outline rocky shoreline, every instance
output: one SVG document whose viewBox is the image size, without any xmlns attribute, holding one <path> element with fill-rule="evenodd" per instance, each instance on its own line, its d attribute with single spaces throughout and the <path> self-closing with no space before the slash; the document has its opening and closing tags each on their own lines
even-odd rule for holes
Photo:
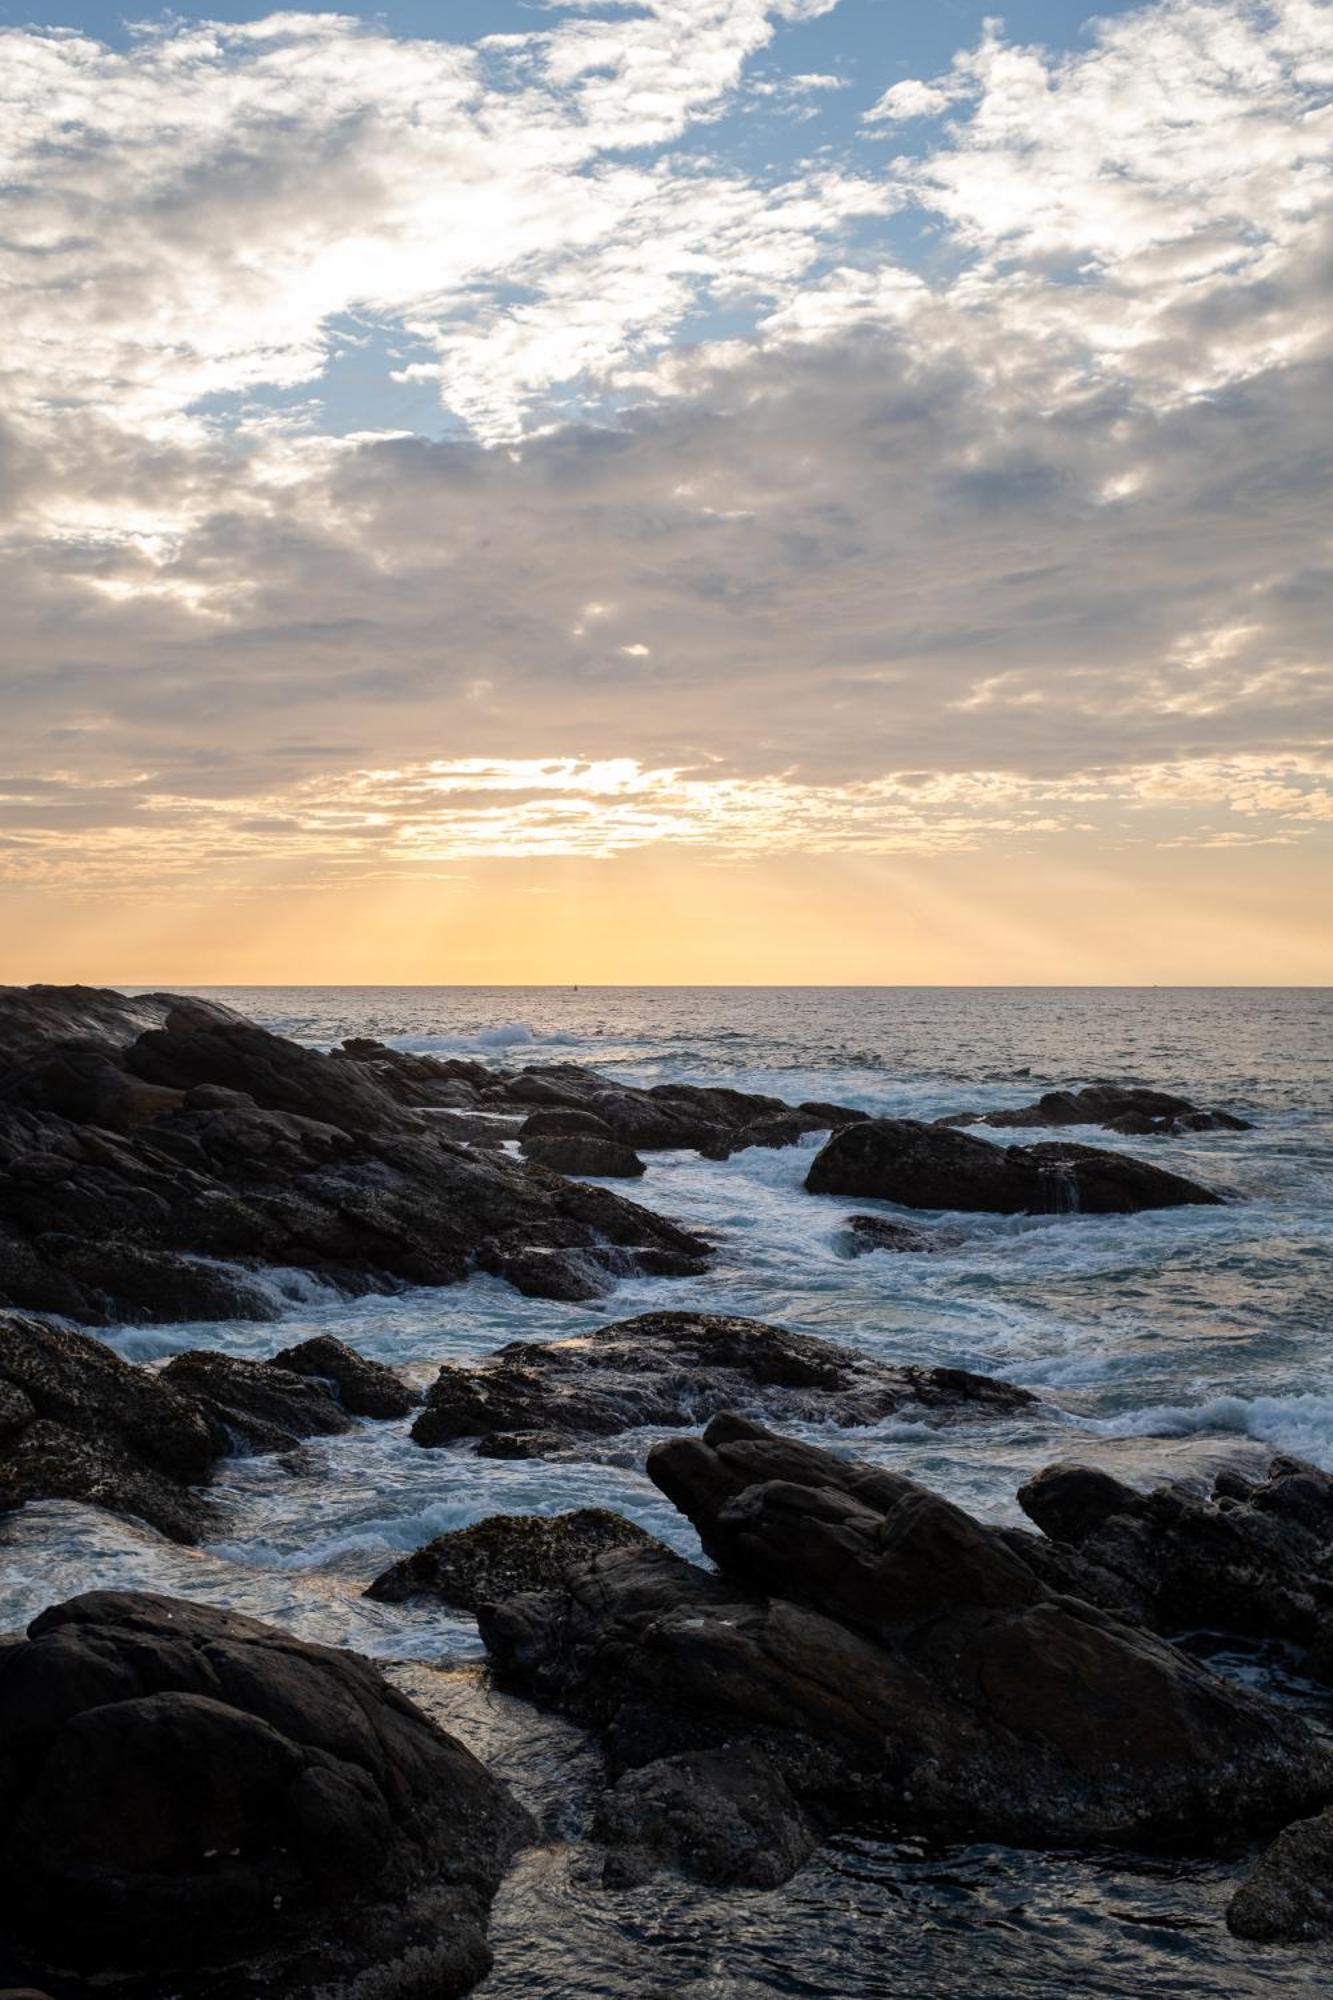
<svg viewBox="0 0 1333 2000">
<path fill-rule="evenodd" d="M 701 1562 L 607 1508 L 491 1517 L 434 1536 L 370 1583 L 370 1600 L 475 1615 L 499 1698 L 575 1745 L 587 1798 L 580 1839 L 600 1897 L 682 1877 L 737 1899 L 783 1885 L 837 1839 L 991 1841 L 1040 1850 L 1255 1857 L 1226 1918 L 1236 1936 L 1281 1946 L 1333 1937 L 1333 1745 L 1314 1691 L 1333 1686 L 1333 1478 L 1282 1454 L 1249 1477 L 1225 1470 L 1206 1492 L 1137 1488 L 1079 1461 L 1052 1462 L 1017 1493 L 1030 1527 L 990 1527 L 922 1482 L 873 1464 L 858 1436 L 890 1418 L 960 1435 L 1039 1409 L 1028 1389 L 963 1369 L 908 1366 L 738 1314 L 658 1310 L 444 1364 L 428 1385 L 326 1333 L 248 1358 L 195 1346 L 156 1368 L 126 1361 L 88 1329 L 117 1322 L 278 1316 L 271 1274 L 303 1270 L 350 1295 L 491 1274 L 540 1299 L 601 1299 L 621 1275 L 707 1272 L 705 1236 L 569 1174 L 652 1181 L 652 1155 L 686 1148 L 709 1160 L 826 1135 L 806 1187 L 945 1215 L 944 1223 L 849 1217 L 855 1248 L 916 1252 L 949 1241 L 948 1213 L 1117 1215 L 1153 1207 L 1214 1207 L 1222 1193 L 1125 1152 L 1066 1144 L 1008 1147 L 938 1124 L 699 1086 L 635 1090 L 570 1064 L 506 1071 L 350 1041 L 326 1055 L 272 1035 L 211 1002 L 71 988 L 0 993 L 0 1511 L 68 1500 L 124 1515 L 187 1549 L 226 1528 L 216 1470 L 239 1455 L 283 1461 L 312 1441 L 395 1435 L 425 1460 L 526 1459 L 576 1465 L 604 1441 L 655 1432 L 646 1476 L 698 1538 Z M 487 1978 L 487 1914 L 520 1855 L 572 1837 L 557 1811 L 533 1815 L 519 1760 L 499 1769 L 369 1662 L 185 1597 L 102 1589 L 52 1606 L 0 1649 L 0 1980 L 53 1998 L 449 2000 Z M 1232 1116 L 1144 1090 L 1129 1106 L 1095 1086 L 985 1123 L 1103 1124 L 1141 1138 L 1235 1128 Z M 1312 1701 L 1278 1699 L 1227 1669 L 1242 1647 L 1279 1651 Z"/>
</svg>

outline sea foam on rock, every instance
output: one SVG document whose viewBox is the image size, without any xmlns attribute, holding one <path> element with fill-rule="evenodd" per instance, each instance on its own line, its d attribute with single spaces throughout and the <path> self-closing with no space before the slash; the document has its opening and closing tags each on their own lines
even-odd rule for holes
<svg viewBox="0 0 1333 2000">
<path fill-rule="evenodd" d="M 355 2000 L 448 2000 L 470 1991 L 491 1966 L 485 1936 L 488 1906 L 513 1853 L 534 1831 L 527 1815 L 482 1764 L 354 1655 L 298 1641 L 258 1621 L 181 1600 L 140 1593 L 94 1592 L 42 1613 L 24 1641 L 0 1650 L 0 1910 L 12 1977 L 46 1981 L 58 1967 L 61 1993 L 201 2000 L 317 2000 L 334 1992 Z"/>
<path fill-rule="evenodd" d="M 515 1341 L 477 1364 L 450 1363 L 443 1366 L 411 1431 L 418 1444 L 435 1447 L 464 1438 L 505 1437 L 512 1445 L 504 1455 L 521 1456 L 512 1441 L 537 1432 L 546 1440 L 602 1437 L 640 1426 L 675 1427 L 696 1424 L 725 1408 L 750 1407 L 780 1418 L 851 1426 L 873 1423 L 910 1405 L 924 1416 L 984 1418 L 1035 1405 L 1035 1397 L 1012 1384 L 958 1369 L 883 1364 L 865 1353 L 743 1317 L 692 1312 L 657 1312 L 611 1323 L 574 1338 L 551 1342 Z"/>
<path fill-rule="evenodd" d="M 599 1729 L 615 1774 L 706 1751 L 753 1750 L 783 1781 L 769 1793 L 778 1849 L 789 1796 L 816 1827 L 913 1828 L 1038 1844 L 1147 1842 L 1213 1849 L 1333 1795 L 1333 1751 L 1291 1713 L 1216 1675 L 1163 1640 L 1051 1588 L 1001 1535 L 914 1482 L 724 1415 L 699 1438 L 671 1439 L 649 1453 L 649 1475 L 695 1525 L 718 1574 L 661 1551 L 611 1550 L 556 1586 L 481 1608 L 482 1635 L 504 1680 Z M 647 1786 L 647 1820 L 688 1815 L 688 1786 L 677 1763 L 665 1788 Z M 712 1780 L 699 1808 L 708 1826 L 720 1824 Z M 672 1835 L 681 1863 L 689 1867 L 689 1839 Z M 748 1833 L 734 1860 L 739 1872 L 752 1843 Z M 725 1876 L 715 1844 L 710 1868 Z"/>
<path fill-rule="evenodd" d="M 1003 1147 L 946 1127 L 903 1118 L 885 1118 L 856 1123 L 835 1132 L 811 1164 L 804 1186 L 812 1193 L 877 1198 L 914 1208 L 1003 1213 L 1124 1213 L 1194 1204 L 1216 1205 L 1221 1197 L 1197 1183 L 1125 1154 L 1069 1143 Z"/>
</svg>

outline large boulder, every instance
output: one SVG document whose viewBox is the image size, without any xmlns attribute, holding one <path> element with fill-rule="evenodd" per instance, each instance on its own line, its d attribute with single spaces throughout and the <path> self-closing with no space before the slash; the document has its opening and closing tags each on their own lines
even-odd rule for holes
<svg viewBox="0 0 1333 2000">
<path fill-rule="evenodd" d="M 584 1133 L 561 1135 L 527 1135 L 526 1130 L 519 1144 L 525 1157 L 550 1169 L 579 1178 L 639 1178 L 646 1172 L 644 1163 L 631 1147 L 613 1138 Z"/>
<path fill-rule="evenodd" d="M 1221 1197 L 1197 1183 L 1127 1155 L 1069 1143 L 1003 1147 L 955 1130 L 910 1119 L 884 1118 L 854 1124 L 835 1132 L 812 1163 L 804 1183 L 811 1193 L 877 1198 L 914 1208 L 1003 1213 L 1126 1213 L 1191 1204 L 1217 1204 Z"/>
<path fill-rule="evenodd" d="M 84 1501 L 144 1520 L 175 1541 L 197 1540 L 212 1521 L 208 1505 L 195 1491 L 226 1447 L 226 1433 L 194 1398 L 180 1394 L 151 1371 L 131 1364 L 90 1335 L 21 1315 L 0 1312 L 0 1506 L 17 1506 L 28 1500 L 59 1498 Z"/>
<path fill-rule="evenodd" d="M 740 1406 L 794 1420 L 856 1425 L 874 1423 L 906 1406 L 937 1417 L 989 1417 L 1034 1404 L 1034 1397 L 1011 1384 L 957 1369 L 890 1366 L 861 1352 L 746 1318 L 706 1313 L 658 1312 L 612 1323 L 584 1335 L 557 1342 L 514 1342 L 477 1364 L 444 1365 L 411 1432 L 417 1443 L 433 1447 L 463 1438 L 540 1433 L 546 1438 L 602 1437 L 639 1426 L 672 1427 L 692 1425 L 723 1409 Z"/>
<path fill-rule="evenodd" d="M 404 1417 L 420 1404 L 421 1395 L 385 1364 L 373 1361 L 334 1336 L 320 1335 L 282 1350 L 270 1358 L 269 1366 L 311 1378 L 330 1387 L 345 1410 L 356 1416 L 384 1419 Z"/>
<path fill-rule="evenodd" d="M 699 1438 L 672 1439 L 649 1454 L 649 1475 L 695 1524 L 717 1575 L 661 1552 L 610 1551 L 558 1587 L 481 1609 L 482 1630 L 498 1672 L 508 1681 L 600 1729 L 615 1773 L 693 1752 L 750 1745 L 767 1759 L 817 1826 L 897 1826 L 1036 1844 L 1149 1842 L 1213 1848 L 1333 1795 L 1333 1751 L 1293 1714 L 1218 1676 L 1159 1638 L 1051 1589 L 1001 1535 L 912 1481 L 722 1416 Z"/>
<path fill-rule="evenodd" d="M 494 1126 L 494 1105 L 470 1073 L 434 1080 L 463 1111 L 432 1104 L 418 1064 L 372 1063 L 300 1047 L 211 1002 L 157 995 L 144 1002 L 82 989 L 0 989 L 0 1302 L 95 1323 L 277 1316 L 276 1288 L 257 1274 L 305 1269 L 346 1293 L 458 1282 L 482 1268 L 535 1295 L 588 1298 L 608 1291 L 620 1275 L 703 1270 L 709 1252 L 700 1239 L 605 1187 L 582 1186 L 541 1165 L 467 1143 L 451 1118 Z"/>
<path fill-rule="evenodd" d="M 272 1364 L 205 1349 L 191 1349 L 176 1356 L 161 1370 L 161 1382 L 195 1403 L 224 1431 L 233 1447 L 254 1451 L 284 1450 L 309 1437 L 342 1435 L 355 1427 L 352 1418 L 322 1381 Z"/>
<path fill-rule="evenodd" d="M 526 1815 L 474 1757 L 353 1655 L 303 1643 L 258 1622 L 179 1599 L 101 1591 L 48 1610 L 0 1658 L 0 1909 L 15 1977 L 46 1981 L 58 1967 L 60 1993 L 134 1994 L 134 2000 L 229 2000 L 261 1992 L 281 2000 L 314 2000 L 333 1991 L 370 2000 L 449 2000 L 470 1990 L 491 1965 L 484 1938 L 488 1906 L 512 1853 L 531 1831 Z"/>
<path fill-rule="evenodd" d="M 1325 1940 L 1333 1936 L 1333 1809 L 1287 1826 L 1268 1847 L 1231 1900 L 1227 1912 L 1227 1925 L 1238 1936 L 1263 1942 L 1292 1943 Z"/>
<path fill-rule="evenodd" d="M 1220 1109 L 1200 1107 L 1187 1098 L 1142 1086 L 1099 1084 L 1076 1090 L 1056 1090 L 1043 1094 L 1035 1103 L 1010 1109 L 954 1114 L 938 1121 L 941 1125 L 959 1127 L 980 1124 L 996 1128 L 1048 1128 L 1065 1126 L 1096 1125 L 1131 1136 L 1172 1136 L 1216 1130 L 1241 1131 L 1252 1129 L 1247 1121 Z"/>
</svg>

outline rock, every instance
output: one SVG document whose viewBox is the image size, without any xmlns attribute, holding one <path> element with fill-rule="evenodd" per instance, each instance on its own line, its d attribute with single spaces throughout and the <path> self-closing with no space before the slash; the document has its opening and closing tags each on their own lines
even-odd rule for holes
<svg viewBox="0 0 1333 2000">
<path fill-rule="evenodd" d="M 1040 1845 L 1099 1842 L 1213 1847 L 1321 1801 L 1333 1786 L 1333 1751 L 1294 1714 L 1213 1673 L 1161 1639 L 1051 1590 L 1002 1536 L 914 1482 L 724 1415 L 701 1438 L 674 1438 L 649 1453 L 649 1475 L 695 1525 L 719 1575 L 660 1551 L 611 1550 L 557 1587 L 482 1608 L 479 1621 L 498 1674 L 508 1683 L 600 1730 L 615 1773 L 672 1757 L 748 1744 L 769 1763 L 818 1827 L 902 1827 Z"/>
<path fill-rule="evenodd" d="M 876 1119 L 843 1128 L 832 1136 L 811 1165 L 805 1184 L 809 1192 L 877 1198 L 914 1208 L 1012 1213 L 1125 1213 L 1190 1204 L 1217 1204 L 1221 1197 L 1191 1181 L 1126 1155 L 1066 1143 L 1004 1148 L 961 1132 L 908 1119 Z"/>
<path fill-rule="evenodd" d="M 0 1313 L 0 1402 L 6 1415 L 0 1440 L 0 1502 L 12 1507 L 33 1499 L 68 1498 L 96 1504 L 145 1520 L 175 1541 L 196 1540 L 211 1520 L 210 1509 L 190 1488 L 204 1481 L 225 1447 L 225 1433 L 193 1400 L 178 1395 L 161 1378 L 128 1362 L 89 1335 L 16 1314 Z"/>
<path fill-rule="evenodd" d="M 193 1349 L 174 1356 L 162 1370 L 160 1379 L 179 1394 L 195 1401 L 237 1446 L 254 1451 L 287 1450 L 307 1437 L 340 1435 L 354 1428 L 353 1420 L 326 1387 L 310 1377 L 278 1367 L 267 1361 L 256 1361 L 206 1349 Z"/>
<path fill-rule="evenodd" d="M 722 1409 L 742 1404 L 798 1420 L 853 1425 L 873 1423 L 909 1404 L 928 1414 L 981 1418 L 1033 1405 L 1034 1397 L 1010 1384 L 959 1370 L 887 1366 L 860 1352 L 745 1318 L 686 1312 L 647 1313 L 562 1342 L 513 1342 L 479 1364 L 445 1364 L 411 1433 L 418 1443 L 432 1447 L 462 1438 L 533 1432 L 570 1437 L 601 1437 L 638 1426 L 673 1427 L 695 1424 Z"/>
<path fill-rule="evenodd" d="M 331 1991 L 394 2000 L 465 1994 L 490 1968 L 484 1937 L 488 1905 L 513 1851 L 530 1833 L 528 1818 L 479 1762 L 352 1654 L 306 1644 L 250 1619 L 153 1594 L 96 1592 L 44 1612 L 0 1662 L 0 1914 L 21 1976 L 38 1980 L 58 1965 L 62 1992 L 221 2000 L 260 1991 L 282 2000 L 315 2000 Z"/>
<path fill-rule="evenodd" d="M 861 1110 L 820 1101 L 805 1101 L 797 1107 L 800 1112 L 811 1119 L 817 1121 L 815 1129 L 838 1129 L 849 1124 L 867 1122 L 871 1114 Z"/>
<path fill-rule="evenodd" d="M 214 1003 L 157 994 L 145 1002 L 85 989 L 0 989 L 0 1302 L 92 1323 L 277 1316 L 279 1305 L 257 1271 L 297 1268 L 346 1293 L 459 1282 L 481 1267 L 546 1296 L 590 1298 L 644 1269 L 703 1268 L 709 1251 L 700 1239 L 604 1187 L 590 1188 L 499 1151 L 490 1141 L 507 1129 L 504 1077 L 481 1067 L 380 1053 L 325 1055 L 271 1034 Z M 464 1142 L 464 1129 L 484 1125 L 489 1150 Z"/>
<path fill-rule="evenodd" d="M 640 1090 L 571 1063 L 531 1067 L 500 1085 L 496 1099 L 515 1106 L 534 1107 L 533 1115 L 580 1113 L 627 1148 L 640 1150 L 689 1149 L 720 1160 L 751 1145 L 785 1145 L 795 1143 L 807 1132 L 827 1126 L 822 1112 L 812 1113 L 774 1097 L 724 1088 L 673 1083 Z"/>
<path fill-rule="evenodd" d="M 940 1247 L 939 1240 L 930 1232 L 919 1227 L 872 1215 L 854 1215 L 848 1218 L 847 1226 L 853 1237 L 853 1249 L 858 1255 L 880 1249 L 896 1253 L 932 1253 Z"/>
<path fill-rule="evenodd" d="M 364 1594 L 371 1599 L 393 1603 L 427 1595 L 462 1609 L 475 1610 L 478 1604 L 546 1586 L 610 1548 L 659 1546 L 648 1533 L 613 1512 L 599 1508 L 584 1508 L 556 1516 L 498 1515 L 435 1538 L 376 1577 Z"/>
<path fill-rule="evenodd" d="M 404 1417 L 421 1403 L 421 1395 L 401 1379 L 390 1367 L 365 1357 L 334 1336 L 318 1336 L 284 1349 L 270 1358 L 268 1366 L 315 1379 L 317 1383 L 330 1385 L 342 1407 L 352 1415 L 384 1419 Z"/>
<path fill-rule="evenodd" d="M 519 1142 L 524 1156 L 546 1167 L 575 1178 L 638 1178 L 646 1171 L 644 1163 L 631 1148 L 614 1139 L 584 1134 L 573 1134 L 566 1136 L 523 1136 Z"/>
<path fill-rule="evenodd" d="M 1132 1603 L 1139 1620 L 1164 1633 L 1204 1630 L 1280 1639 L 1311 1648 L 1310 1670 L 1321 1675 L 1320 1650 L 1333 1630 L 1333 1477 L 1298 1459 L 1274 1457 L 1265 1479 L 1251 1482 L 1223 1472 L 1205 1498 L 1172 1486 L 1140 1493 L 1098 1470 L 1075 1464 L 1056 1464 L 1033 1477 L 1018 1492 L 1019 1503 L 1051 1543 L 1062 1546 L 1074 1558 L 1062 1568 L 1067 1584 L 1097 1602 Z M 1027 1550 L 1028 1559 L 1041 1564 L 1045 1553 L 1039 1543 Z"/>
<path fill-rule="evenodd" d="M 937 1122 L 944 1126 L 986 1125 L 999 1128 L 1098 1125 L 1127 1135 L 1172 1136 L 1214 1130 L 1244 1131 L 1251 1129 L 1249 1122 L 1225 1111 L 1201 1108 L 1184 1097 L 1143 1087 L 1101 1083 L 1077 1091 L 1059 1090 L 1045 1093 L 1036 1103 L 1008 1110 L 958 1113 Z"/>
<path fill-rule="evenodd" d="M 590 1112 L 568 1107 L 555 1107 L 533 1111 L 525 1120 L 520 1131 L 520 1139 L 578 1136 L 610 1140 L 615 1136 L 605 1121 Z"/>
<path fill-rule="evenodd" d="M 601 1798 L 593 1821 L 592 1835 L 609 1847 L 602 1878 L 607 1887 L 631 1887 L 650 1879 L 664 1861 L 699 1881 L 720 1886 L 775 1887 L 788 1880 L 814 1851 L 820 1837 L 774 1764 L 749 1744 L 732 1750 L 700 1751 L 662 1759 L 627 1773 Z"/>
<path fill-rule="evenodd" d="M 1234 1895 L 1227 1909 L 1227 1925 L 1235 1935 L 1263 1942 L 1291 1943 L 1323 1940 L 1333 1936 L 1333 1809 L 1297 1822 L 1282 1830 Z"/>
</svg>

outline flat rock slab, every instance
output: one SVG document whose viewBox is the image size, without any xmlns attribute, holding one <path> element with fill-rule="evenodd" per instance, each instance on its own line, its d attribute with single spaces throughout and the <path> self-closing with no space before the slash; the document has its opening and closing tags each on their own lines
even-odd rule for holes
<svg viewBox="0 0 1333 2000">
<path fill-rule="evenodd" d="M 813 1161 L 804 1184 L 811 1193 L 876 1198 L 913 1208 L 1011 1214 L 1124 1213 L 1194 1204 L 1215 1206 L 1222 1197 L 1192 1181 L 1127 1155 L 1069 1143 L 1004 1147 L 949 1128 L 908 1119 L 877 1119 L 851 1125 L 835 1133 Z"/>
<path fill-rule="evenodd" d="M 861 1352 L 743 1317 L 668 1311 L 648 1314 L 601 1327 L 592 1333 L 556 1342 L 515 1342 L 477 1365 L 449 1364 L 442 1368 L 411 1431 L 417 1443 L 433 1447 L 465 1438 L 502 1437 L 511 1442 L 503 1455 L 520 1456 L 512 1441 L 524 1435 L 603 1437 L 638 1427 L 694 1426 L 725 1407 L 755 1408 L 791 1419 L 852 1426 L 873 1423 L 909 1405 L 944 1419 L 991 1417 L 1035 1404 L 1031 1394 L 1009 1383 L 959 1370 L 888 1366 Z"/>
<path fill-rule="evenodd" d="M 132 1992 L 136 2000 L 227 2000 L 253 1992 L 300 2000 L 334 1991 L 373 1994 L 379 2000 L 452 1999 L 471 1990 L 491 1966 L 484 1934 L 489 1903 L 515 1849 L 531 1835 L 531 1821 L 485 1767 L 354 1655 L 304 1643 L 251 1619 L 147 1593 L 96 1592 L 46 1611 L 0 1659 L 0 1916 L 18 1975 L 39 1982 L 58 1964 L 61 1994 Z"/>
</svg>

